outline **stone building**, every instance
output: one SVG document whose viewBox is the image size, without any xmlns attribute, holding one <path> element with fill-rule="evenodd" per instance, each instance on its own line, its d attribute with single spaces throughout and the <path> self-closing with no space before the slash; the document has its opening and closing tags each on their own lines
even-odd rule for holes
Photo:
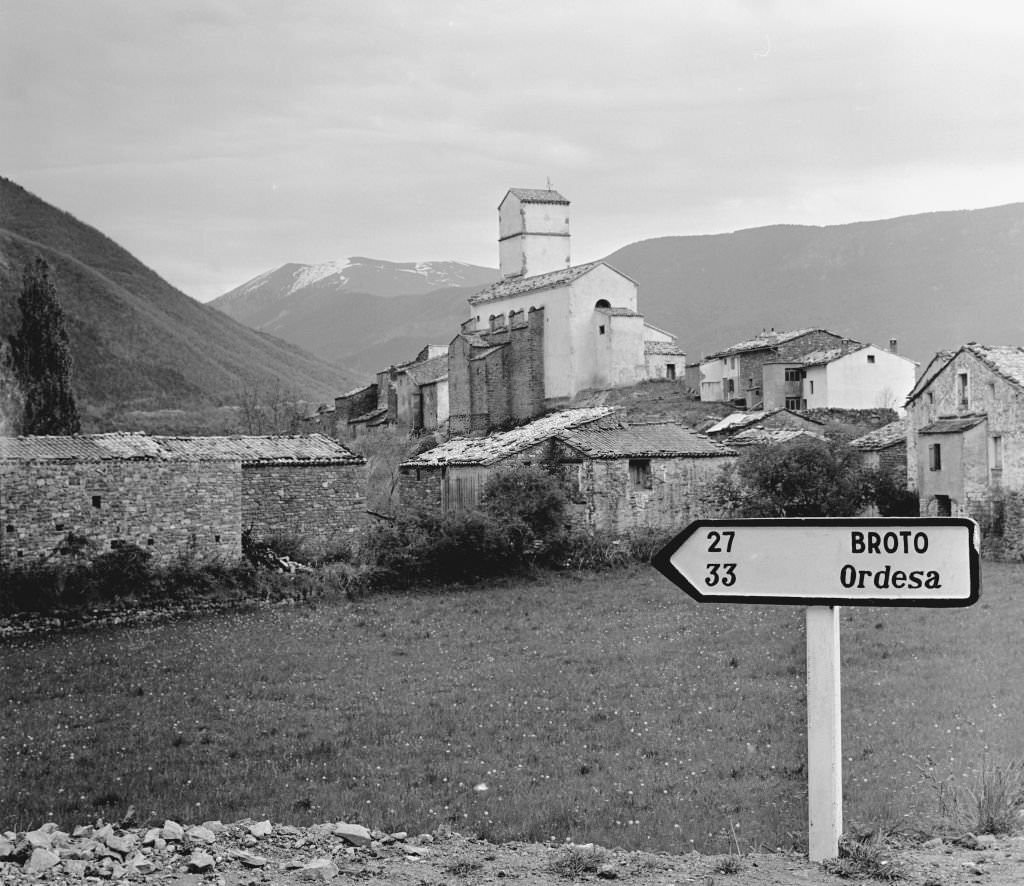
<svg viewBox="0 0 1024 886">
<path fill-rule="evenodd" d="M 860 453 L 864 467 L 874 470 L 882 470 L 902 479 L 907 475 L 907 435 L 908 425 L 906 419 L 898 419 L 853 440 L 848 444 Z"/>
<path fill-rule="evenodd" d="M 570 493 L 570 515 L 575 528 L 622 534 L 641 529 L 673 531 L 696 517 L 714 515 L 708 487 L 723 466 L 734 461 L 735 451 L 671 422 L 626 425 L 606 406 L 556 412 L 509 431 L 494 433 L 486 437 L 453 439 L 400 465 L 399 494 L 403 507 L 448 512 L 475 507 L 488 479 L 499 471 L 520 464 L 544 464 L 558 467 Z"/>
<path fill-rule="evenodd" d="M 907 474 L 909 487 L 918 491 L 921 516 L 964 515 L 974 518 L 981 528 L 985 552 L 1014 559 L 1024 555 L 1024 348 L 1017 346 L 987 346 L 970 342 L 944 358 L 932 362 L 907 399 L 908 421 Z"/>
<path fill-rule="evenodd" d="M 152 437 L 135 432 L 78 436 L 0 438 L 0 564 L 16 568 L 65 561 L 83 551 L 93 555 L 131 543 L 150 551 L 158 564 L 184 557 L 237 559 L 241 554 L 241 532 L 250 527 L 257 535 L 294 534 L 314 545 L 328 546 L 356 528 L 365 518 L 365 461 L 324 436 L 260 437 Z"/>
</svg>

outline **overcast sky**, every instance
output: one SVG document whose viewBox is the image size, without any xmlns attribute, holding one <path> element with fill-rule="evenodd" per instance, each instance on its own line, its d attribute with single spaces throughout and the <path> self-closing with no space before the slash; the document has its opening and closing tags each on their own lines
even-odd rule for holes
<svg viewBox="0 0 1024 886">
<path fill-rule="evenodd" d="M 0 10 L 0 173 L 107 234 L 185 292 L 204 302 L 285 261 L 315 263 L 356 255 L 402 261 L 448 259 L 497 266 L 496 206 L 508 187 L 544 187 L 548 180 L 572 202 L 573 262 L 596 259 L 628 243 L 654 236 L 713 233 L 776 223 L 831 224 L 936 210 L 983 207 L 1024 200 L 1024 8 L 1018 3 L 794 0 L 739 2 L 719 0 L 402 0 L 288 0 L 2 0 Z"/>
</svg>

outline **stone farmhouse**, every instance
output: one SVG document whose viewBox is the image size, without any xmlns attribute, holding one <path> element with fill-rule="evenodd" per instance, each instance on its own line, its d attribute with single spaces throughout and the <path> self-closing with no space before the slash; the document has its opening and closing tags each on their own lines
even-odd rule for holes
<svg viewBox="0 0 1024 886">
<path fill-rule="evenodd" d="M 735 451 L 671 422 L 626 424 L 607 406 L 553 412 L 521 427 L 483 437 L 455 438 L 400 465 L 399 497 L 404 508 L 450 512 L 475 507 L 488 479 L 499 471 L 520 464 L 555 464 L 569 487 L 571 520 L 577 529 L 609 531 L 618 534 L 640 529 L 672 530 L 695 518 L 715 514 L 708 487 L 722 467 L 735 461 Z"/>
<path fill-rule="evenodd" d="M 77 555 L 84 544 L 94 555 L 130 543 L 150 551 L 156 562 L 167 563 L 181 557 L 239 559 L 242 531 L 250 528 L 258 538 L 289 533 L 313 547 L 333 545 L 365 522 L 365 460 L 324 435 L 294 436 L 160 437 L 135 432 L 75 436 L 0 438 L 0 564 L 14 568 L 65 561 Z"/>
<path fill-rule="evenodd" d="M 933 360 L 908 397 L 907 475 L 909 487 L 918 491 L 922 516 L 966 515 L 976 520 L 981 528 L 984 549 L 995 555 L 1017 558 L 1024 556 L 1024 348 L 1017 346 L 987 346 L 969 342 L 953 353 Z"/>
<path fill-rule="evenodd" d="M 823 329 L 802 329 L 788 332 L 764 331 L 758 336 L 706 357 L 700 364 L 700 397 L 702 401 L 732 402 L 747 409 L 868 409 L 899 405 L 914 385 L 917 363 L 896 353 L 896 341 L 891 339 L 888 351 L 843 337 Z"/>
</svg>

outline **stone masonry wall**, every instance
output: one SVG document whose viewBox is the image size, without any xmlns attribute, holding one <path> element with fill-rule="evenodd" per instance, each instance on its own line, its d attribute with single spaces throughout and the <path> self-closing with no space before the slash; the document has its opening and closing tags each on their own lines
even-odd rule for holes
<svg viewBox="0 0 1024 886">
<path fill-rule="evenodd" d="M 242 470 L 241 489 L 241 517 L 243 528 L 251 529 L 258 538 L 278 534 L 294 536 L 314 551 L 323 551 L 350 538 L 366 522 L 366 465 L 268 465 L 246 467 Z"/>
<path fill-rule="evenodd" d="M 709 458 L 651 458 L 651 487 L 637 487 L 631 480 L 628 459 L 593 460 L 580 462 L 576 467 L 578 490 L 573 496 L 573 523 L 582 528 L 603 530 L 622 535 L 634 530 L 649 529 L 671 532 L 680 530 L 693 520 L 718 516 L 709 494 L 709 486 L 725 466 L 734 462 L 735 457 Z"/>
<path fill-rule="evenodd" d="M 0 464 L 0 563 L 16 568 L 67 561 L 74 552 L 68 534 L 86 540 L 88 555 L 96 555 L 130 542 L 152 553 L 155 563 L 167 563 L 181 557 L 238 559 L 241 552 L 241 464 L 237 461 L 188 461 L 129 460 L 90 462 L 24 462 Z"/>
<path fill-rule="evenodd" d="M 398 488 L 398 498 L 402 511 L 406 513 L 421 511 L 440 513 L 442 506 L 442 472 L 440 468 L 401 468 L 399 473 Z"/>
</svg>

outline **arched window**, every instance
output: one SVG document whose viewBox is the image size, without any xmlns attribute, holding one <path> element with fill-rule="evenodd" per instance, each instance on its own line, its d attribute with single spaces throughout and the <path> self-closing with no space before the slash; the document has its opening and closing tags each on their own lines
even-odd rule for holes
<svg viewBox="0 0 1024 886">
<path fill-rule="evenodd" d="M 606 299 L 601 298 L 597 301 L 595 305 L 595 309 L 602 308 L 611 308 L 610 302 Z"/>
</svg>

